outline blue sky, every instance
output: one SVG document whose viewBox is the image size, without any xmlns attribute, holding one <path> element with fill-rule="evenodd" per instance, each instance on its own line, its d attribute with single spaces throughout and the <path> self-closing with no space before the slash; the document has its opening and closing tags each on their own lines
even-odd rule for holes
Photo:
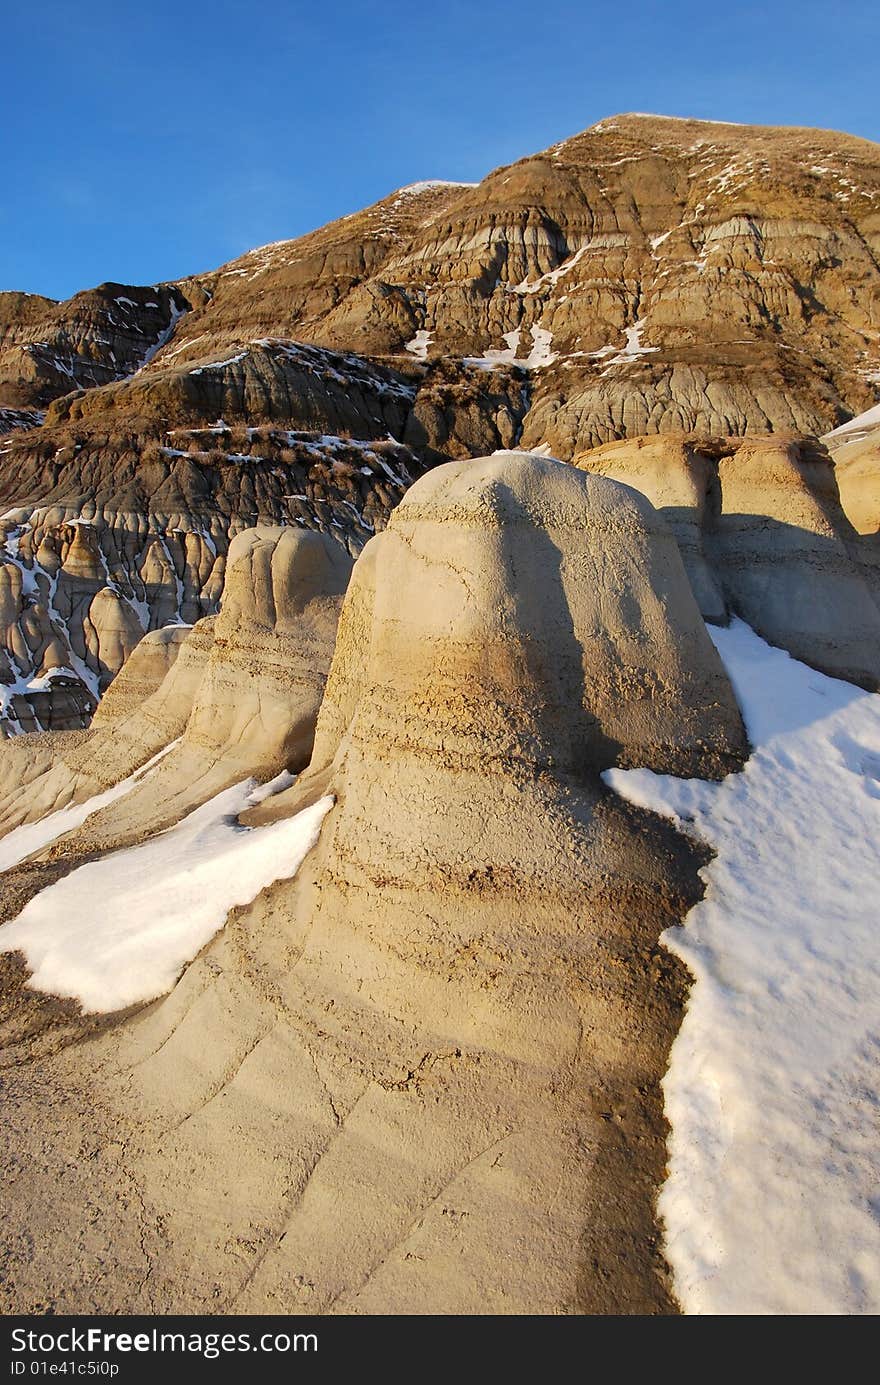
<svg viewBox="0 0 880 1385">
<path fill-rule="evenodd" d="M 404 183 L 432 177 L 471 180 L 617 112 L 634 110 L 760 123 L 825 126 L 880 140 L 876 77 L 880 40 L 880 6 L 873 0 L 728 0 L 535 2 L 520 0 L 323 0 L 263 0 L 251 6 L 232 0 L 78 0 L 41 0 L 40 5 L 5 6 L 0 104 L 4 196 L 0 202 L 0 286 L 63 297 L 107 279 L 144 284 L 211 268 L 257 244 L 298 234 L 378 199 Z"/>
</svg>

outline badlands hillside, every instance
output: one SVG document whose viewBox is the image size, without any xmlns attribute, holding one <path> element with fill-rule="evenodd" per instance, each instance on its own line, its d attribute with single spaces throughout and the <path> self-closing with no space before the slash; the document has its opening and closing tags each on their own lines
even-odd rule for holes
<svg viewBox="0 0 880 1385">
<path fill-rule="evenodd" d="M 4 512 L 0 636 L 1 723 L 5 731 L 80 728 L 144 631 L 216 612 L 230 537 L 249 525 L 286 523 L 335 534 L 354 557 L 425 466 L 515 446 L 571 460 L 597 445 L 647 434 L 824 434 L 875 405 L 880 382 L 880 152 L 867 141 L 821 131 L 746 127 L 630 115 L 611 118 L 545 152 L 493 172 L 477 186 L 420 183 L 298 240 L 262 247 L 217 270 L 146 288 L 106 284 L 61 303 L 13 292 L 0 295 L 0 498 Z"/>
<path fill-rule="evenodd" d="M 150 288 L 106 284 L 63 302 L 0 294 L 0 715 L 0 1062 L 6 1226 L 0 1251 L 0 1306 L 5 1312 L 456 1314 L 880 1311 L 880 1238 L 876 1217 L 876 884 L 880 853 L 880 148 L 847 135 L 621 115 L 469 186 L 427 181 L 302 238 L 260 248 L 221 268 Z"/>
</svg>

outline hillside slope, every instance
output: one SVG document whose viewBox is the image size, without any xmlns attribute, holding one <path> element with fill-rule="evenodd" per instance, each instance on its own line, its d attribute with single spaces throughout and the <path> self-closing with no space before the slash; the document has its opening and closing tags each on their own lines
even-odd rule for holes
<svg viewBox="0 0 880 1385">
<path fill-rule="evenodd" d="M 8 537 L 0 568 L 5 730 L 80 726 L 144 630 L 217 610 L 225 545 L 239 527 L 290 522 L 341 536 L 352 554 L 384 523 L 408 483 L 428 465 L 516 446 L 570 460 L 601 444 L 646 434 L 822 434 L 874 406 L 880 387 L 880 148 L 848 135 L 624 115 L 488 175 L 479 185 L 419 183 L 298 239 L 263 246 L 219 268 L 149 289 L 104 285 L 60 304 L 26 294 L 0 294 L 0 426 L 10 431 L 0 450 L 0 490 Z M 90 589 L 56 600 L 56 574 L 72 563 Z M 81 521 L 93 528 L 72 547 L 72 528 Z"/>
</svg>

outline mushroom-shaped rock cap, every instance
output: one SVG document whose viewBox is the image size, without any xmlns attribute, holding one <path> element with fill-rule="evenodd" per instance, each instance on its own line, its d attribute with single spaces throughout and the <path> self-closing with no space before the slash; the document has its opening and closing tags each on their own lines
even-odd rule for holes
<svg viewBox="0 0 880 1385">
<path fill-rule="evenodd" d="M 451 764 L 547 769 L 564 774 L 599 770 L 612 764 L 643 765 L 678 774 L 719 775 L 741 760 L 746 741 L 732 690 L 699 614 L 672 534 L 647 499 L 628 487 L 531 454 L 509 452 L 437 467 L 409 489 L 385 532 L 371 542 L 357 563 L 347 602 L 357 619 L 343 619 L 319 728 L 313 768 L 332 758 L 348 724 L 357 741 L 439 755 Z"/>
<path fill-rule="evenodd" d="M 312 600 L 339 597 L 346 591 L 353 560 L 336 540 L 321 532 L 276 526 L 258 526 L 238 533 L 230 545 L 227 557 L 225 586 L 218 625 L 218 637 L 234 631 L 242 621 L 280 631 L 295 623 Z"/>
<path fill-rule="evenodd" d="M 720 507 L 720 487 L 717 477 L 717 459 L 725 447 L 721 440 L 682 434 L 659 434 L 613 442 L 584 453 L 575 459 L 575 464 L 582 469 L 632 486 L 647 497 L 668 522 L 679 547 L 686 572 L 703 616 L 714 623 L 727 623 L 727 607 L 718 577 L 713 572 L 704 545 L 704 530 L 713 522 Z"/>
</svg>

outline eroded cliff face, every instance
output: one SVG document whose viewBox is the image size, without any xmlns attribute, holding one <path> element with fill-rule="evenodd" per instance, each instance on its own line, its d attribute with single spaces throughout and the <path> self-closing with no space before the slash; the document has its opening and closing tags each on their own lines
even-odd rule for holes
<svg viewBox="0 0 880 1385">
<path fill-rule="evenodd" d="M 824 131 L 739 126 L 629 115 L 614 117 L 535 156 L 492 172 L 478 185 L 419 183 L 297 240 L 261 247 L 210 273 L 154 289 L 124 290 L 109 284 L 59 305 L 21 295 L 0 296 L 5 347 L 39 353 L 41 336 L 72 344 L 94 362 L 107 347 L 106 381 L 76 362 L 54 395 L 138 374 L 138 386 L 82 404 L 81 409 L 132 408 L 136 397 L 169 395 L 177 405 L 225 409 L 229 393 L 252 412 L 277 407 L 271 379 L 278 342 L 295 341 L 412 364 L 441 357 L 478 361 L 485 371 L 514 360 L 528 372 L 533 394 L 523 442 L 547 445 L 560 456 L 617 437 L 656 431 L 822 431 L 873 403 L 880 364 L 880 154 L 869 141 Z M 47 402 L 10 397 L 10 371 L 0 379 L 2 403 Z"/>
<path fill-rule="evenodd" d="M 570 460 L 594 447 L 643 434 L 821 434 L 874 404 L 880 379 L 880 151 L 869 142 L 831 132 L 739 126 L 631 115 L 610 118 L 551 149 L 491 173 L 478 185 L 419 183 L 306 236 L 256 249 L 215 271 L 147 290 L 105 285 L 60 304 L 26 295 L 0 294 L 0 428 L 12 430 L 0 449 L 0 500 L 7 510 L 2 599 L 6 730 L 81 726 L 143 631 L 216 610 L 229 534 L 254 523 L 293 523 L 340 536 L 353 555 L 381 527 L 411 480 L 429 465 L 517 446 Z M 839 471 L 842 489 L 865 473 L 862 465 Z"/>
<path fill-rule="evenodd" d="M 324 433 L 255 427 L 158 430 L 148 419 L 124 431 L 85 432 L 77 426 L 42 429 L 35 445 L 30 434 L 12 436 L 2 453 L 5 494 L 20 499 L 0 520 L 0 724 L 8 732 L 86 727 L 99 700 L 146 631 L 190 625 L 217 610 L 224 583 L 229 544 L 238 532 L 254 525 L 285 525 L 334 537 L 353 556 L 379 528 L 422 467 L 412 450 L 383 438 L 371 444 Z"/>
<path fill-rule="evenodd" d="M 173 348 L 178 364 L 203 358 L 205 350 L 266 335 L 281 305 L 292 337 L 372 355 L 477 357 L 485 366 L 516 360 L 528 369 L 533 393 L 522 441 L 568 459 L 574 449 L 637 433 L 697 429 L 725 434 L 775 430 L 818 432 L 874 401 L 880 322 L 880 157 L 873 143 L 827 132 L 734 126 L 621 115 L 549 150 L 492 173 L 478 186 L 418 185 L 307 237 L 254 251 L 210 276 L 211 301 L 181 322 Z M 149 368 L 160 370 L 165 348 Z"/>
<path fill-rule="evenodd" d="M 169 339 L 179 318 L 193 306 L 184 285 L 159 285 L 136 287 L 107 283 L 60 303 L 36 295 L 0 292 L 0 401 L 18 409 L 38 408 L 75 388 L 90 388 L 126 377 L 144 365 Z M 193 284 L 195 302 L 203 301 L 203 292 Z"/>
<path fill-rule="evenodd" d="M 102 700 L 87 731 L 65 731 L 11 738 L 0 753 L 0 835 L 97 796 L 159 758 L 161 762 L 104 815 L 99 804 L 79 833 L 92 832 L 91 849 L 106 850 L 165 828 L 213 795 L 252 773 L 267 780 L 283 771 L 297 772 L 309 762 L 318 712 L 333 653 L 337 623 L 353 562 L 343 546 L 327 535 L 298 528 L 262 526 L 237 533 L 227 552 L 227 577 L 220 613 L 198 621 L 194 627 L 171 626 L 146 633 Z"/>
</svg>

